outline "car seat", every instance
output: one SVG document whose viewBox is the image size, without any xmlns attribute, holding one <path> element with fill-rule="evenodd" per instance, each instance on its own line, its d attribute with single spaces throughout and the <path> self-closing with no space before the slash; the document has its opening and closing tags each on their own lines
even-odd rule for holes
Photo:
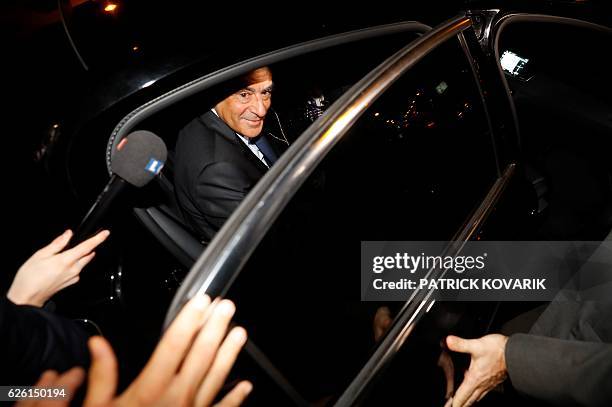
<svg viewBox="0 0 612 407">
<path fill-rule="evenodd" d="M 157 183 L 153 187 L 158 190 L 161 200 L 152 205 L 134 208 L 134 214 L 143 225 L 169 253 L 175 257 L 185 268 L 190 269 L 205 248 L 207 243 L 199 241 L 183 220 L 175 198 L 172 180 L 172 157 L 170 153 L 163 171 L 156 179 Z"/>
</svg>

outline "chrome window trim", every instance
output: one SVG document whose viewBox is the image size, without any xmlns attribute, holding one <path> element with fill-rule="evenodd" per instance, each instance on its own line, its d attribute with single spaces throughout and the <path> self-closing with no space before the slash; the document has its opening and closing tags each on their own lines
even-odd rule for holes
<svg viewBox="0 0 612 407">
<path fill-rule="evenodd" d="M 462 32 L 458 34 L 458 38 L 471 70 L 486 119 L 488 129 L 494 156 L 495 168 L 497 177 L 501 177 L 501 172 L 500 161 L 498 155 L 498 143 L 497 143 L 488 107 L 481 84 L 481 77 L 475 61 L 470 51 L 464 34 Z"/>
<path fill-rule="evenodd" d="M 475 33 L 481 47 L 485 53 L 489 53 L 488 44 L 491 32 L 495 19 L 501 11 L 500 9 L 485 9 L 483 10 L 468 10 L 467 13 L 468 16 L 473 19 L 479 17 L 483 19 L 482 24 L 478 33 L 475 27 Z"/>
<path fill-rule="evenodd" d="M 260 66 L 269 65 L 295 57 L 337 46 L 367 39 L 404 32 L 411 32 L 424 33 L 430 30 L 430 26 L 414 21 L 405 21 L 350 31 L 300 43 L 245 60 L 200 77 L 161 95 L 135 109 L 122 118 L 113 130 L 107 143 L 106 154 L 106 162 L 108 174 L 112 175 L 110 163 L 119 141 L 124 137 L 138 124 L 145 119 L 171 105 L 222 82 L 250 71 Z"/>
<path fill-rule="evenodd" d="M 398 314 L 391 328 L 372 356 L 336 403 L 336 407 L 354 405 L 364 393 L 375 376 L 390 362 L 421 317 L 427 313 L 435 302 L 433 298 L 434 289 L 415 292 Z M 474 237 L 496 205 L 513 176 L 516 170 L 516 164 L 512 163 L 505 168 L 502 175 L 498 178 L 474 213 L 453 239 L 454 244 L 447 248 L 445 254 L 456 255 L 463 247 L 465 243 Z M 610 33 L 610 29 L 590 23 L 580 22 L 572 19 L 539 15 L 513 15 L 501 17 L 494 39 L 494 53 L 499 71 L 502 76 L 507 92 L 509 89 L 499 62 L 499 54 L 498 47 L 499 35 L 504 26 L 510 22 L 525 21 L 567 23 L 587 27 Z M 428 278 L 439 278 L 444 276 L 445 270 L 433 270 L 428 271 Z"/>
<path fill-rule="evenodd" d="M 329 107 L 325 113 L 305 131 L 259 182 L 228 220 L 193 266 L 173 300 L 165 319 L 164 327 L 168 326 L 186 301 L 199 293 L 209 293 L 213 295 L 224 295 L 269 228 L 293 195 L 328 152 L 365 110 L 379 96 L 407 70 L 438 46 L 470 26 L 471 20 L 462 14 L 441 24 L 406 46 L 374 69 Z"/>
</svg>

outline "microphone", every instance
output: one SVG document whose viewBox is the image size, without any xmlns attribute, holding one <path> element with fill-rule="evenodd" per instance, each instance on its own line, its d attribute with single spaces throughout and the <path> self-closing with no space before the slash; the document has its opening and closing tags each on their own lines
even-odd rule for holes
<svg viewBox="0 0 612 407">
<path fill-rule="evenodd" d="M 109 209 L 116 198 L 129 184 L 139 188 L 150 182 L 162 169 L 167 157 L 167 149 L 163 140 L 151 132 L 143 130 L 139 130 L 128 135 L 117 145 L 117 149 L 112 158 L 111 165 L 112 176 L 107 184 L 83 219 L 70 241 L 68 247 L 73 247 L 92 236 L 98 231 L 100 221 L 108 213 Z"/>
</svg>

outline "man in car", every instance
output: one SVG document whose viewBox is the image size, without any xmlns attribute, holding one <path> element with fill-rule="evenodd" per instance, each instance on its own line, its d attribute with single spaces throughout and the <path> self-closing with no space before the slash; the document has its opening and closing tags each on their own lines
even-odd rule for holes
<svg viewBox="0 0 612 407">
<path fill-rule="evenodd" d="M 224 99 L 217 103 L 213 108 L 191 122 L 180 131 L 175 151 L 175 161 L 174 182 L 177 201 L 185 219 L 202 240 L 206 241 L 210 240 L 253 187 L 288 146 L 287 140 L 278 138 L 263 130 L 264 121 L 271 105 L 273 85 L 271 71 L 267 66 L 254 70 L 228 84 Z"/>
</svg>

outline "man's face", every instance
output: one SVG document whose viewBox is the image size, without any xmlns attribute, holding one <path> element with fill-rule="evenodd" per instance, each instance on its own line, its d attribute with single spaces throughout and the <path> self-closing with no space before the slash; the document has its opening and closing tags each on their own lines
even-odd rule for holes
<svg viewBox="0 0 612 407">
<path fill-rule="evenodd" d="M 273 85 L 271 72 L 266 68 L 261 68 L 252 72 L 249 76 L 249 80 L 250 84 L 246 87 L 231 95 L 216 105 L 215 108 L 220 118 L 236 132 L 246 137 L 252 138 L 258 136 L 262 129 L 265 116 L 271 104 L 272 88 Z"/>
</svg>

